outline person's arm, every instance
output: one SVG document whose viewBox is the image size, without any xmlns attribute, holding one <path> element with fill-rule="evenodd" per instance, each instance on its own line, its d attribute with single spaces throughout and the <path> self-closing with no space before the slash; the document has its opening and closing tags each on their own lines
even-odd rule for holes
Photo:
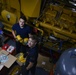
<svg viewBox="0 0 76 75">
<path fill-rule="evenodd" d="M 15 39 L 16 39 L 15 31 L 13 30 L 12 29 L 12 33 Z"/>
<path fill-rule="evenodd" d="M 33 62 L 29 62 L 28 67 L 27 65 L 26 70 L 28 70 L 33 66 Z"/>
</svg>

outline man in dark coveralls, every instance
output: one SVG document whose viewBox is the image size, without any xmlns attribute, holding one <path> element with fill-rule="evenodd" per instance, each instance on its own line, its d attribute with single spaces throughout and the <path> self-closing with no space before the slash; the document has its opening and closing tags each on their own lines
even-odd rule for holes
<svg viewBox="0 0 76 75">
<path fill-rule="evenodd" d="M 22 39 L 27 38 L 30 36 L 31 36 L 31 29 L 26 23 L 25 25 L 26 21 L 27 21 L 25 16 L 21 16 L 18 22 L 19 23 L 14 24 L 12 27 L 12 33 L 14 38 L 17 39 L 17 37 L 15 36 L 19 35 Z M 19 43 L 21 42 L 16 40 L 16 54 L 21 52 L 21 50 L 24 54 L 25 50 L 25 46 L 21 43 Z"/>
<path fill-rule="evenodd" d="M 38 54 L 38 50 L 37 41 L 38 43 L 37 39 L 38 41 L 37 36 L 33 35 L 33 36 L 29 38 L 28 43 L 28 47 L 30 48 L 27 49 L 27 53 L 25 65 L 22 66 L 22 72 L 21 70 L 22 74 L 19 75 L 29 75 L 29 72 L 31 72 L 31 75 L 35 75 L 36 66 L 37 62 Z"/>
</svg>

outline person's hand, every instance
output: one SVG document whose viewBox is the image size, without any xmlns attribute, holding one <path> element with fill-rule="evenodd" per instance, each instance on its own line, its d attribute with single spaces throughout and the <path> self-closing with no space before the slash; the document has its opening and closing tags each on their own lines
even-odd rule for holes
<svg viewBox="0 0 76 75">
<path fill-rule="evenodd" d="M 15 41 L 21 41 L 22 39 L 20 35 L 17 35 L 15 39 L 17 40 Z"/>
<path fill-rule="evenodd" d="M 19 39 L 15 38 L 16 41 L 19 41 L 17 40 Z"/>
<path fill-rule="evenodd" d="M 23 43 L 25 45 L 27 45 L 28 39 L 29 38 L 24 38 Z"/>
</svg>

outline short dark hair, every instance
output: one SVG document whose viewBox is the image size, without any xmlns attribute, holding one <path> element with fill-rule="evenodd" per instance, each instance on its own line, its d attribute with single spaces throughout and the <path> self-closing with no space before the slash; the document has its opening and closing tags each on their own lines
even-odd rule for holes
<svg viewBox="0 0 76 75">
<path fill-rule="evenodd" d="M 20 18 L 24 20 L 26 23 L 27 20 L 25 16 L 20 16 Z"/>
<path fill-rule="evenodd" d="M 37 35 L 32 35 L 32 37 L 30 37 L 31 39 L 36 41 L 37 42 L 38 42 L 38 38 Z"/>
</svg>

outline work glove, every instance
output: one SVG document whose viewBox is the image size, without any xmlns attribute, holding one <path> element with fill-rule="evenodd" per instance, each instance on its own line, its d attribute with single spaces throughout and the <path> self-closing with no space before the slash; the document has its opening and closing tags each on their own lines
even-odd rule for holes
<svg viewBox="0 0 76 75">
<path fill-rule="evenodd" d="M 23 40 L 20 35 L 17 35 L 16 37 L 16 41 L 19 41 L 21 44 L 23 41 Z"/>
<path fill-rule="evenodd" d="M 28 41 L 28 38 L 24 38 L 23 43 L 25 45 L 27 45 Z"/>
</svg>

